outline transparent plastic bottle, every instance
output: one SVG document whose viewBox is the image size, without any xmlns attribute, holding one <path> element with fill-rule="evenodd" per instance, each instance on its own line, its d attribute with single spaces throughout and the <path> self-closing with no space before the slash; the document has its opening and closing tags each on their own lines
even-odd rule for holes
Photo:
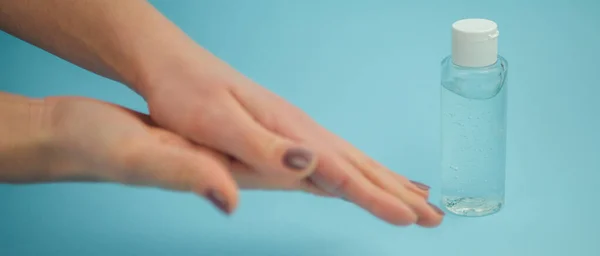
<svg viewBox="0 0 600 256">
<path fill-rule="evenodd" d="M 499 33 L 495 22 L 483 19 L 466 19 L 455 22 L 452 26 L 452 54 L 442 60 L 441 85 L 442 176 L 442 205 L 446 210 L 458 215 L 467 216 L 484 216 L 498 212 L 504 204 L 505 188 L 506 128 L 506 103 L 507 93 L 506 82 L 508 66 L 506 60 L 498 54 L 497 40 Z"/>
</svg>

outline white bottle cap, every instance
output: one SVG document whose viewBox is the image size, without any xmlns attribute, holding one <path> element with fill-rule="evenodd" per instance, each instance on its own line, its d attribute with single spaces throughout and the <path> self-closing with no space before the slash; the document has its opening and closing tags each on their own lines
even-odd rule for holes
<svg viewBox="0 0 600 256">
<path fill-rule="evenodd" d="M 498 54 L 498 45 L 497 40 L 499 33 L 496 22 L 485 19 L 465 19 L 454 22 L 452 26 L 452 60 L 455 65 L 466 67 L 482 67 L 491 65 L 496 63 Z"/>
</svg>

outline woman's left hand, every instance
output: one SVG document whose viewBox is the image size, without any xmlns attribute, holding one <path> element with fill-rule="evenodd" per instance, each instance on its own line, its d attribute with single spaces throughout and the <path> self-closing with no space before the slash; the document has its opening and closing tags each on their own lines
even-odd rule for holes
<svg viewBox="0 0 600 256">
<path fill-rule="evenodd" d="M 27 137 L 38 138 L 35 143 L 30 142 L 18 143 L 26 146 L 16 148 L 34 148 L 26 154 L 14 149 L 6 157 L 17 161 L 21 159 L 29 161 L 27 168 L 23 168 L 25 162 L 10 164 L 0 172 L 0 182 L 17 183 L 26 183 L 68 181 L 114 182 L 130 185 L 158 187 L 171 190 L 192 192 L 209 200 L 222 211 L 228 214 L 235 210 L 238 199 L 238 188 L 248 189 L 300 190 L 320 195 L 327 195 L 299 179 L 285 179 L 261 176 L 243 164 L 227 156 L 205 147 L 194 144 L 178 135 L 155 126 L 147 115 L 116 105 L 92 99 L 79 97 L 50 97 L 43 100 L 33 100 L 29 101 L 30 117 L 29 127 L 25 127 L 22 121 L 20 130 L 31 131 Z M 0 95 L 2 99 L 9 100 L 16 98 L 20 106 L 26 106 L 21 96 Z M 16 139 L 14 144 L 25 139 Z M 0 146 L 0 153 L 4 152 Z"/>
</svg>

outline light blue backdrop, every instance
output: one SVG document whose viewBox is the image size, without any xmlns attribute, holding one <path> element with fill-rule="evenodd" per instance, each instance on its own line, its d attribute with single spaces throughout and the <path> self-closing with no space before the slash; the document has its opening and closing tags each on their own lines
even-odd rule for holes
<svg viewBox="0 0 600 256">
<path fill-rule="evenodd" d="M 499 214 L 483 218 L 464 218 L 448 216 L 440 228 L 434 229 L 392 227 L 370 216 L 362 210 L 344 202 L 295 193 L 244 192 L 239 210 L 230 218 L 223 217 L 202 199 L 186 194 L 114 185 L 60 184 L 21 186 L 0 185 L 0 255 L 203 255 L 290 256 L 328 255 L 359 256 L 446 255 L 600 255 L 600 226 L 598 200 L 600 180 L 600 68 L 600 1 L 445 1 L 256 0 L 168 1 L 153 1 L 158 8 L 197 41 L 247 75 L 301 107 L 328 128 L 344 137 L 375 158 L 400 173 L 433 186 L 433 202 L 439 201 L 439 63 L 450 51 L 450 24 L 459 18 L 479 17 L 495 20 L 500 26 L 500 53 L 509 60 L 509 89 L 507 205 Z M 114 102 L 143 111 L 147 108 L 141 99 L 123 86 L 91 74 L 5 34 L 0 34 L 0 90 L 31 96 L 66 94 L 84 95 Z"/>
</svg>

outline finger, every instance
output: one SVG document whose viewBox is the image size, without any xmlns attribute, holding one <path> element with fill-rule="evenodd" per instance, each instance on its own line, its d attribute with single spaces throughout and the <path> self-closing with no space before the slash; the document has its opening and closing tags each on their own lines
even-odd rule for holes
<svg viewBox="0 0 600 256">
<path fill-rule="evenodd" d="M 417 220 L 417 216 L 413 211 L 406 203 L 367 180 L 359 171 L 343 159 L 333 156 L 321 157 L 317 170 L 310 178 L 321 189 L 331 194 L 337 195 L 356 204 L 379 218 L 392 224 L 403 226 L 414 224 Z"/>
<path fill-rule="evenodd" d="M 160 129 L 151 129 L 152 135 L 159 140 L 161 144 L 175 146 L 194 150 L 200 152 L 217 160 L 227 167 L 240 189 L 282 190 L 299 190 L 322 196 L 332 197 L 333 195 L 327 193 L 321 190 L 307 180 L 293 177 L 267 176 L 262 173 L 257 172 L 247 165 L 234 158 L 207 148 L 201 145 L 191 143 L 191 142 L 173 134 Z"/>
<path fill-rule="evenodd" d="M 387 178 L 397 181 L 411 191 L 418 194 L 427 199 L 429 195 L 430 186 L 427 185 L 418 181 L 410 180 L 403 176 L 393 171 L 367 156 L 361 151 L 353 145 L 334 134 L 324 129 L 321 129 L 321 136 L 330 138 L 333 140 L 333 144 L 336 149 L 350 161 L 355 165 L 362 166 L 361 170 L 367 170 L 379 172 Z"/>
<path fill-rule="evenodd" d="M 252 170 L 249 166 L 237 161 L 233 161 L 231 164 L 229 169 L 235 181 L 241 189 L 258 190 L 294 190 L 299 189 L 303 179 L 299 179 L 287 177 L 268 175 Z"/>
<path fill-rule="evenodd" d="M 369 181 L 396 197 L 400 199 L 410 207 L 411 207 L 418 217 L 417 224 L 422 226 L 431 227 L 439 225 L 443 219 L 443 215 L 435 208 L 430 205 L 420 193 L 416 193 L 408 187 L 404 185 L 398 184 L 397 180 L 390 172 L 384 171 L 384 169 L 381 165 L 367 157 L 362 156 L 362 159 L 349 159 L 362 173 Z"/>
<path fill-rule="evenodd" d="M 350 157 L 347 157 L 348 161 L 365 173 L 366 176 L 370 176 L 377 180 L 386 180 L 386 181 L 390 187 L 402 187 L 408 190 L 421 196 L 422 198 L 427 199 L 429 195 L 429 191 L 430 187 L 427 185 L 417 181 L 409 180 L 405 177 L 395 172 L 390 170 L 378 162 L 359 152 Z"/>
<path fill-rule="evenodd" d="M 337 137 L 329 137 L 334 138 L 333 143 L 329 145 L 332 146 L 343 156 L 350 156 L 345 158 L 348 164 L 353 165 L 366 179 L 369 182 L 380 188 L 384 191 L 399 199 L 410 207 L 418 217 L 418 224 L 424 226 L 436 226 L 441 222 L 442 216 L 436 207 L 432 207 L 425 201 L 429 195 L 429 186 L 416 181 L 411 181 L 400 175 L 395 173 L 387 168 L 366 156 L 348 143 L 337 141 Z M 320 141 L 333 141 L 325 136 Z M 329 161 L 321 156 L 320 161 Z M 348 146 L 346 148 L 341 148 L 340 145 Z"/>
<path fill-rule="evenodd" d="M 254 171 L 248 166 L 236 160 L 231 162 L 229 169 L 240 189 L 259 190 L 279 190 L 298 191 L 302 191 L 313 194 L 326 197 L 333 197 L 335 196 L 320 189 L 307 179 L 298 179 L 273 176 L 266 176 L 258 172 Z"/>
<path fill-rule="evenodd" d="M 371 182 L 385 191 L 398 198 L 408 205 L 418 217 L 417 224 L 426 227 L 434 227 L 439 225 L 443 218 L 443 211 L 427 202 L 429 195 L 429 186 L 419 182 L 410 180 L 390 170 L 381 164 L 367 156 L 351 145 L 335 136 L 332 136 L 336 142 L 335 144 L 341 154 L 346 156 L 347 161 L 355 167 Z"/>
<path fill-rule="evenodd" d="M 344 157 L 346 152 L 343 147 L 336 155 L 320 156 L 317 171 L 311 177 L 320 187 L 328 192 L 339 192 L 362 207 L 370 211 L 375 215 L 385 220 L 402 225 L 410 224 L 417 217 L 411 208 L 414 207 L 422 212 L 421 202 L 426 204 L 425 200 L 418 201 L 413 199 L 415 194 L 409 191 L 398 197 L 386 190 L 390 188 L 379 186 L 363 175 L 363 170 L 359 170 L 343 157 L 337 157 L 341 152 Z M 285 136 L 292 138 L 301 138 L 315 145 L 320 145 L 324 148 L 331 148 L 338 149 L 335 138 L 331 134 L 314 122 L 300 111 L 296 111 L 293 107 L 258 87 L 245 87 L 235 88 L 235 94 L 249 106 L 250 111 L 256 115 L 259 120 L 270 128 Z M 289 115 L 279 117 L 279 119 L 293 115 L 298 120 L 278 122 L 261 112 L 261 108 L 267 108 L 272 107 L 287 108 Z M 388 183 L 395 183 L 396 187 L 411 186 L 416 187 L 415 183 L 408 182 L 403 185 L 402 179 L 389 178 Z M 395 211 L 405 211 L 395 217 L 388 215 L 392 211 L 390 207 L 396 207 Z M 305 136 L 307 132 L 314 136 Z M 330 191 L 331 185 L 336 191 Z M 391 199 L 382 202 L 382 198 Z M 408 207 L 405 203 L 410 203 L 412 207 Z M 406 202 L 402 200 L 407 198 L 410 202 Z M 342 170 L 350 172 L 346 175 Z"/>
<path fill-rule="evenodd" d="M 353 145 L 338 136 L 315 124 L 315 129 L 317 130 L 318 137 L 320 137 L 322 141 L 331 141 L 331 146 L 337 150 L 338 152 L 355 165 L 364 166 L 369 166 L 361 170 L 369 170 L 379 172 L 383 174 L 388 178 L 395 181 L 404 186 L 411 191 L 420 195 L 424 198 L 428 200 L 430 187 L 427 185 L 418 181 L 410 180 L 403 176 L 393 171 L 367 156 Z M 358 159 L 361 163 L 357 164 Z"/>
<path fill-rule="evenodd" d="M 336 196 L 323 190 L 319 188 L 311 182 L 307 182 L 299 189 L 305 192 L 319 196 L 333 198 L 337 198 Z"/>
<path fill-rule="evenodd" d="M 292 176 L 298 178 L 304 178 L 312 173 L 317 162 L 315 154 L 307 147 L 271 132 L 255 121 L 232 96 L 218 104 L 226 108 L 227 115 L 208 114 L 208 116 L 200 117 L 197 126 L 199 131 L 205 131 L 205 133 L 196 133 L 194 140 L 210 147 L 216 148 L 233 156 L 251 167 L 255 170 L 264 174 L 280 176 Z"/>
<path fill-rule="evenodd" d="M 332 197 L 333 195 L 321 190 L 306 179 L 302 178 L 275 176 L 269 176 L 254 170 L 249 166 L 230 156 L 209 149 L 201 145 L 194 144 L 178 136 L 174 136 L 170 133 L 158 133 L 154 132 L 156 136 L 160 137 L 161 143 L 176 145 L 180 147 L 189 148 L 198 151 L 202 151 L 206 154 L 218 159 L 225 167 L 226 165 L 240 189 L 282 190 L 299 190 L 318 195 Z M 162 131 L 157 129 L 158 132 Z"/>
<path fill-rule="evenodd" d="M 231 214 L 237 206 L 238 194 L 235 182 L 229 173 L 226 166 L 218 159 L 202 151 L 194 151 L 187 148 L 162 144 L 155 141 L 151 141 L 147 143 L 142 143 L 133 150 L 129 150 L 124 159 L 126 169 L 116 174 L 115 181 L 127 184 L 159 187 L 171 190 L 190 191 L 204 197 L 209 200 L 218 208 L 226 214 Z"/>
<path fill-rule="evenodd" d="M 395 183 L 394 186 L 403 186 L 407 189 L 414 193 L 418 194 L 422 197 L 426 199 L 429 197 L 429 193 L 430 187 L 427 185 L 418 181 L 410 180 L 403 176 L 389 169 L 378 162 L 370 158 L 361 152 L 357 149 L 353 147 L 349 147 L 345 149 L 350 153 L 346 153 L 347 159 L 360 169 L 365 172 L 373 172 L 378 175 L 380 179 L 388 179 L 391 181 L 396 181 L 396 185 Z"/>
<path fill-rule="evenodd" d="M 401 175 L 386 168 L 385 167 L 385 172 L 390 174 L 393 178 L 403 185 L 408 189 L 413 192 L 420 195 L 421 196 L 425 199 L 429 199 L 430 191 L 430 187 L 427 185 L 423 183 L 416 181 L 412 181 Z"/>
</svg>

